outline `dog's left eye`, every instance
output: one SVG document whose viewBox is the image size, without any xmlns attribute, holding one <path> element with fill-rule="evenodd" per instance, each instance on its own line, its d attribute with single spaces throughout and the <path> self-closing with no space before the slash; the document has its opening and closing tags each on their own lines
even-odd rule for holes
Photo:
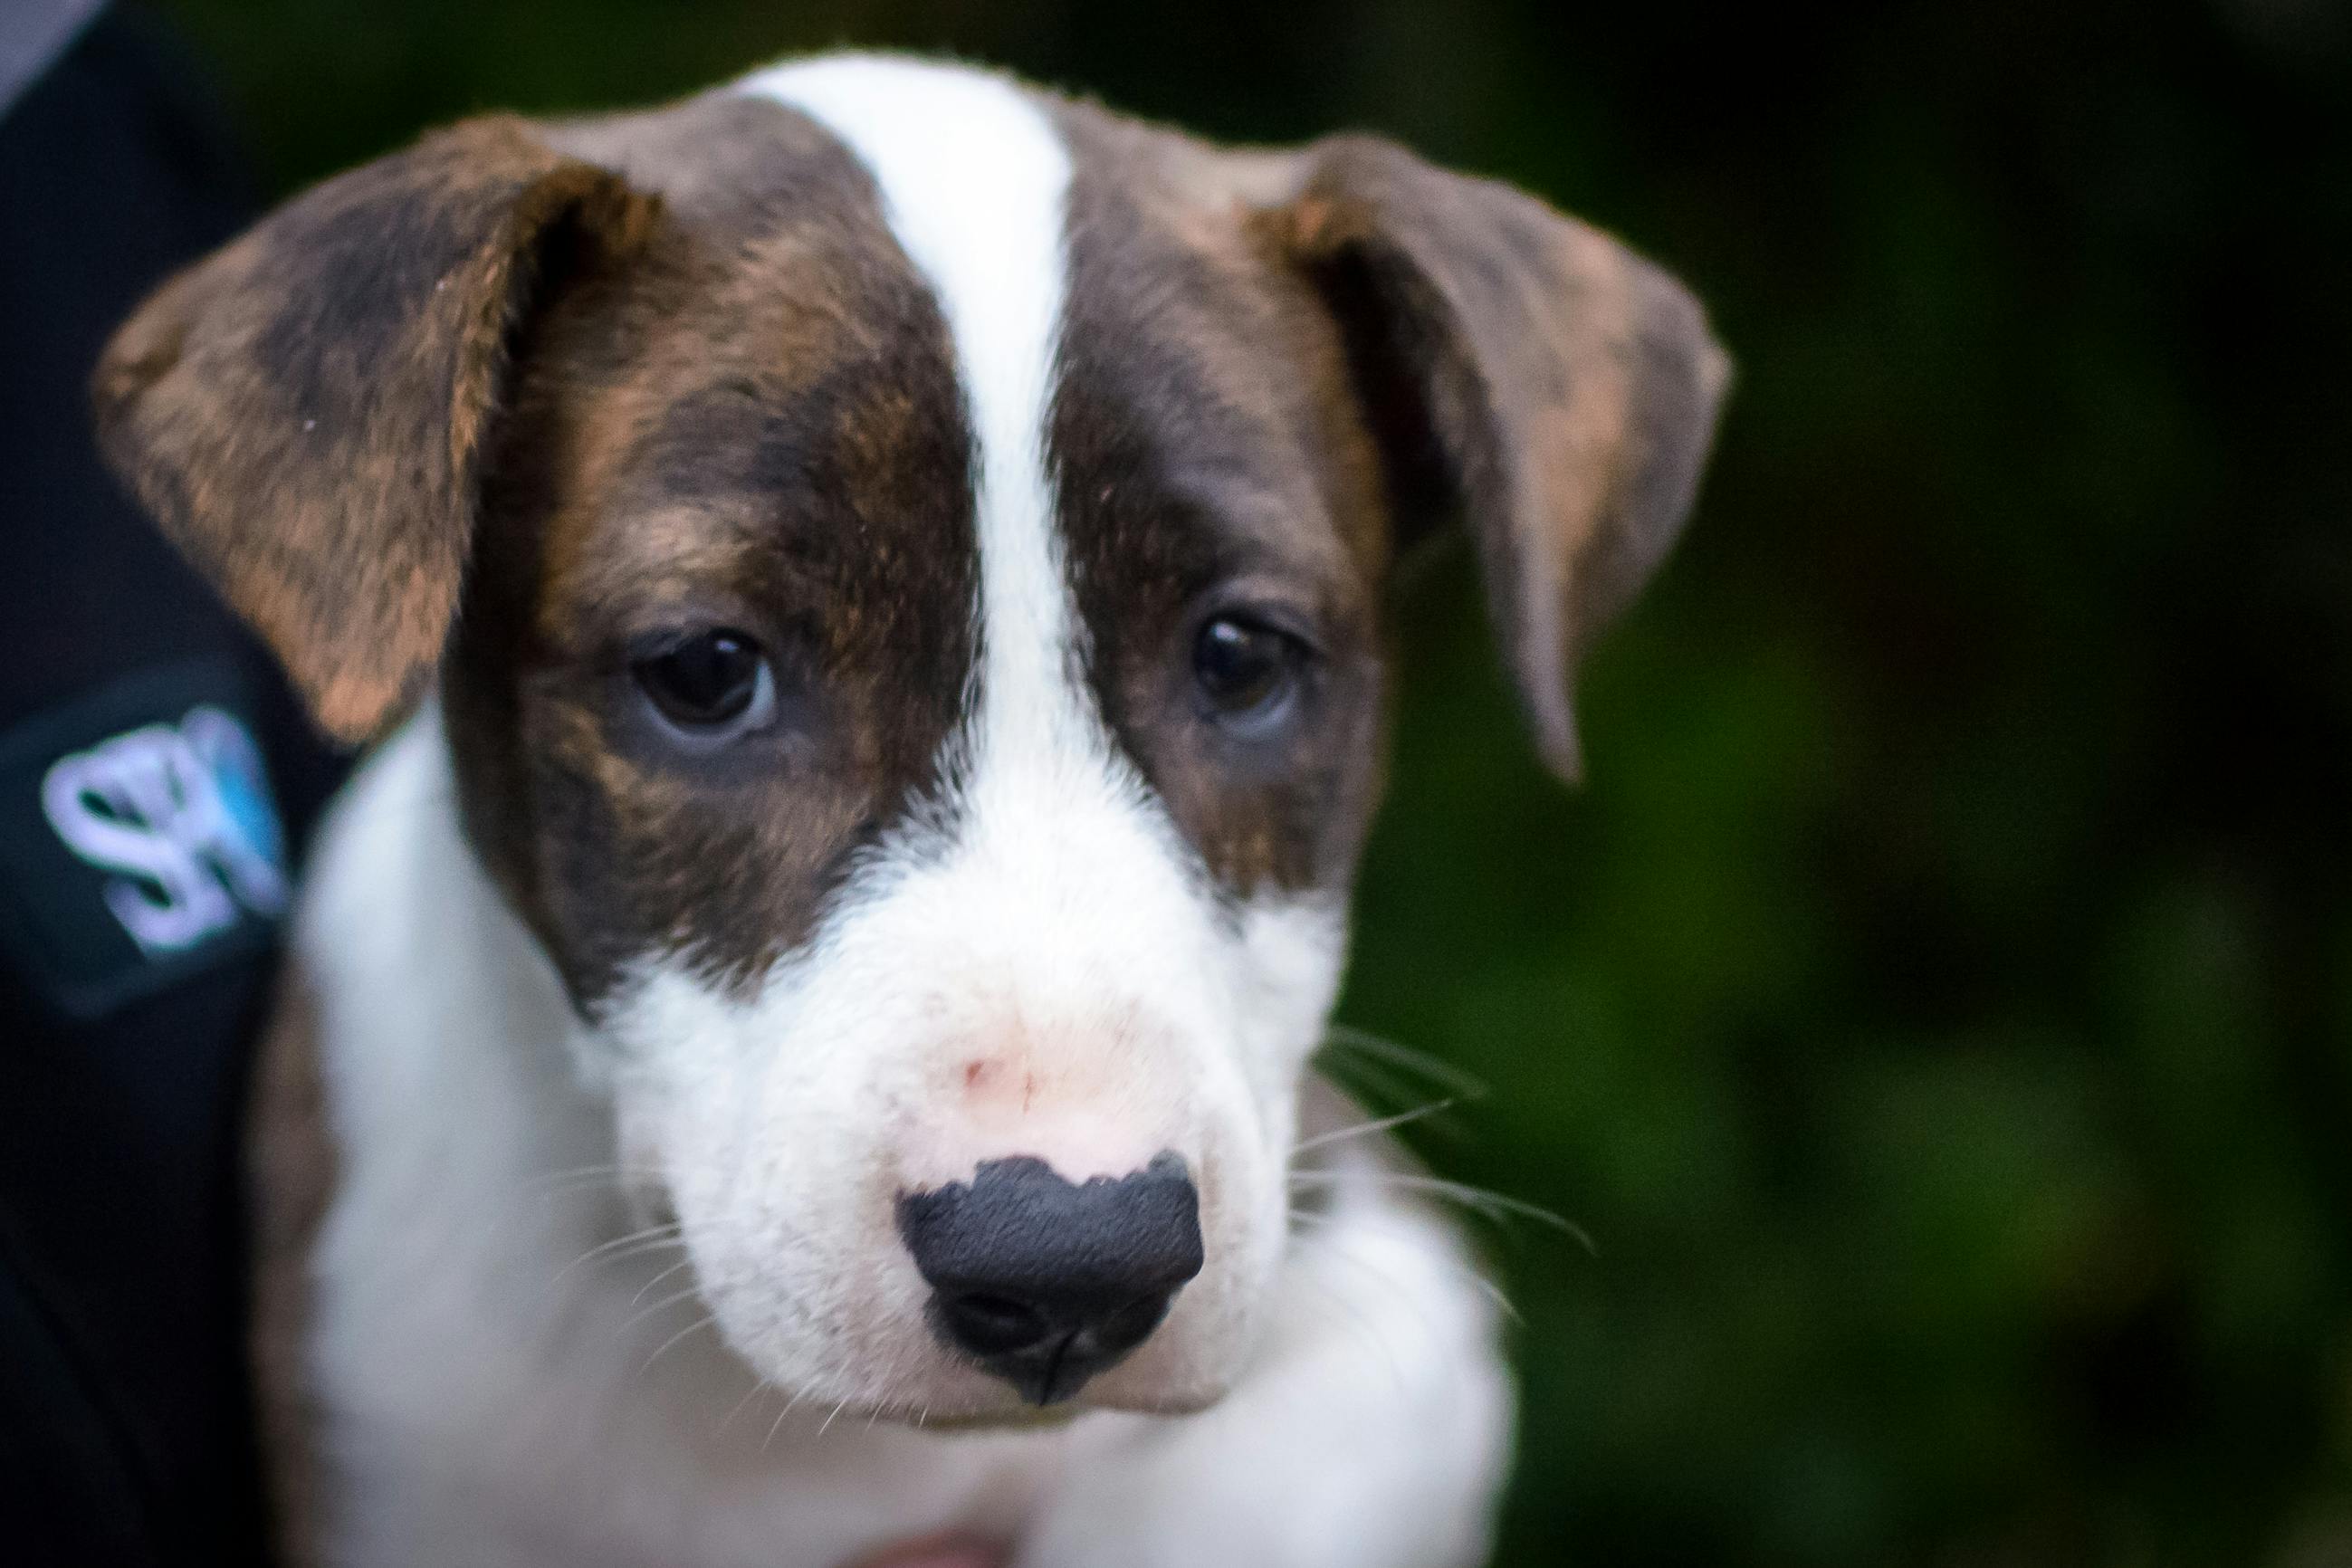
<svg viewBox="0 0 2352 1568">
<path fill-rule="evenodd" d="M 757 640 L 731 628 L 715 628 L 693 634 L 631 662 L 632 674 L 656 710 L 675 729 L 698 739 L 722 739 L 757 729 L 772 719 L 777 702 L 772 666 Z"/>
</svg>

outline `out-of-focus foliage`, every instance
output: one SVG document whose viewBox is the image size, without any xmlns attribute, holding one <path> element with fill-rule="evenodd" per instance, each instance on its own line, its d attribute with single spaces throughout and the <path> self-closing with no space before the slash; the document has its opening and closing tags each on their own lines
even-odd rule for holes
<svg viewBox="0 0 2352 1568">
<path fill-rule="evenodd" d="M 1116 4 L 698 0 L 173 0 L 276 182 L 316 176 L 469 110 L 598 107 L 690 90 L 778 53 L 843 41 L 960 49 L 1228 138 L 1293 139 L 1349 122 L 1388 130 L 1441 159 L 1513 178 L 1634 238 L 1707 297 L 1742 371 L 1718 464 L 1685 549 L 1591 668 L 1582 703 L 1591 781 L 1573 795 L 1547 783 L 1522 749 L 1457 556 L 1402 606 L 1405 679 L 1394 795 L 1367 866 L 1348 1019 L 1474 1071 L 1493 1091 L 1423 1130 L 1437 1169 L 1566 1214 L 1597 1239 L 1596 1257 L 1532 1224 L 1495 1243 L 1524 1325 L 1524 1457 L 1502 1563 L 2310 1567 L 2352 1562 L 2352 16 L 2328 0 L 1993 0 L 1813 12 L 1675 0 Z"/>
</svg>

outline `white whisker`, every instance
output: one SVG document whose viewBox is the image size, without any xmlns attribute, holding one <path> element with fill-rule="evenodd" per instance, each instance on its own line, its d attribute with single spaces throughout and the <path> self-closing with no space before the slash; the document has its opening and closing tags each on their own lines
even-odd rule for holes
<svg viewBox="0 0 2352 1568">
<path fill-rule="evenodd" d="M 640 1323 L 648 1321 L 667 1310 L 698 1295 L 698 1287 L 690 1285 L 684 1289 L 665 1297 L 632 1314 L 622 1326 L 619 1332 L 625 1335 Z"/>
<path fill-rule="evenodd" d="M 1370 1121 L 1302 1140 L 1294 1146 L 1293 1156 L 1337 1142 L 1383 1132 L 1439 1114 L 1454 1107 L 1455 1100 L 1448 1099 L 1433 1101 L 1407 1111 Z"/>
<path fill-rule="evenodd" d="M 1534 1220 L 1571 1238 L 1596 1258 L 1599 1255 L 1597 1245 L 1585 1228 L 1548 1208 L 1491 1190 L 1438 1177 L 1409 1173 L 1376 1172 L 1294 1172 L 1289 1179 L 1294 1186 L 1322 1186 L 1358 1184 L 1429 1194 L 1458 1204 L 1497 1221 L 1515 1217 Z"/>
<path fill-rule="evenodd" d="M 761 1452 L 764 1455 L 775 1438 L 782 1426 L 800 1402 L 801 1396 L 798 1393 L 787 1396 L 784 1405 L 772 1422 L 761 1444 Z"/>
<path fill-rule="evenodd" d="M 565 1279 L 577 1269 L 597 1260 L 616 1260 L 635 1251 L 651 1251 L 662 1246 L 681 1242 L 681 1227 L 675 1222 L 666 1222 L 608 1239 L 584 1251 L 563 1267 L 550 1282 L 551 1289 L 560 1288 Z"/>
<path fill-rule="evenodd" d="M 647 1373 L 663 1354 L 694 1333 L 716 1324 L 715 1314 L 706 1312 L 686 1327 L 666 1340 L 646 1360 L 639 1371 L 640 1377 Z"/>
<path fill-rule="evenodd" d="M 1335 1023 L 1327 1026 L 1325 1046 L 1370 1058 L 1419 1076 L 1458 1100 L 1474 1101 L 1484 1098 L 1489 1090 L 1483 1079 L 1439 1058 L 1355 1026 Z"/>
<path fill-rule="evenodd" d="M 650 1278 L 633 1297 L 630 1305 L 634 1307 L 641 1303 L 646 1296 L 656 1285 L 691 1265 L 692 1258 L 688 1254 Z"/>
<path fill-rule="evenodd" d="M 754 1374 L 751 1379 L 746 1393 L 730 1409 L 717 1429 L 717 1435 L 722 1436 L 732 1424 L 769 1385 L 764 1379 Z"/>
</svg>

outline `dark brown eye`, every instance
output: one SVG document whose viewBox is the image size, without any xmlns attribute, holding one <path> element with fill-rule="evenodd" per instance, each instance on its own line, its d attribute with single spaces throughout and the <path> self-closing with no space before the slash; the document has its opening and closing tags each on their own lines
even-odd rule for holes
<svg viewBox="0 0 2352 1568">
<path fill-rule="evenodd" d="M 1213 718 L 1231 727 L 1252 731 L 1273 722 L 1289 709 L 1304 660 L 1305 646 L 1289 634 L 1240 616 L 1221 616 L 1205 622 L 1196 635 L 1192 653 L 1194 679 Z"/>
<path fill-rule="evenodd" d="M 759 727 L 772 716 L 775 704 L 774 677 L 760 645 L 746 634 L 724 627 L 694 633 L 632 663 L 632 674 L 657 712 L 676 729 L 697 738 L 726 738 Z"/>
</svg>

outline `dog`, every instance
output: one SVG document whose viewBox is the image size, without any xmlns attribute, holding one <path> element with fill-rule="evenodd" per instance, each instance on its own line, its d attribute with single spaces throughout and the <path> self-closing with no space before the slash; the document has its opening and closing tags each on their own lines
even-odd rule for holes
<svg viewBox="0 0 2352 1568">
<path fill-rule="evenodd" d="M 1472 537 L 1503 655 L 1542 757 L 1575 775 L 1572 667 L 1669 549 L 1692 503 L 1728 373 L 1699 305 L 1657 267 L 1531 197 L 1355 134 L 1282 151 L 1223 149 L 980 68 L 845 54 L 788 63 L 664 109 L 585 119 L 476 118 L 308 191 L 159 289 L 114 337 L 93 382 L 100 446 L 173 539 L 268 642 L 327 732 L 378 745 L 334 806 L 306 871 L 285 998 L 256 1076 L 257 1361 L 275 1496 L 299 1563 L 830 1568 L 900 1550 L 906 1562 L 1427 1568 L 1483 1559 L 1514 1410 L 1493 1309 L 1463 1245 L 1312 1069 L 1342 971 L 1349 888 L 1381 781 L 1389 679 L 1382 597 L 1397 556 L 1457 519 Z"/>
</svg>

